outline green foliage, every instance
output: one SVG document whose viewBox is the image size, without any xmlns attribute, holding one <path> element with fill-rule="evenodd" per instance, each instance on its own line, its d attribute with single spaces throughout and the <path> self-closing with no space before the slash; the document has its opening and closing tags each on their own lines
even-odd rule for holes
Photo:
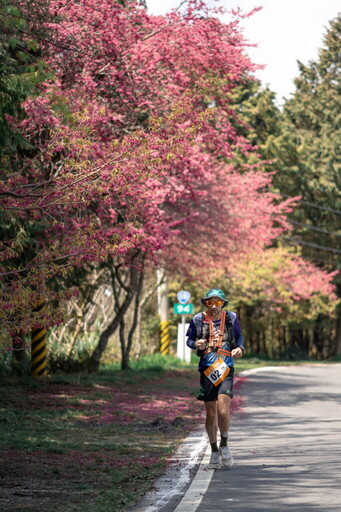
<svg viewBox="0 0 341 512">
<path fill-rule="evenodd" d="M 12 179 L 21 168 L 22 163 L 21 159 L 24 154 L 29 155 L 34 152 L 34 148 L 23 137 L 17 127 L 18 123 L 25 117 L 21 104 L 31 95 L 38 93 L 38 84 L 47 77 L 45 64 L 40 60 L 40 50 L 38 38 L 42 29 L 28 21 L 30 9 L 34 2 L 24 2 L 20 8 L 7 0 L 1 0 L 0 5 L 0 161 L 2 172 L 1 179 L 5 182 L 4 186 L 6 190 L 6 181 Z M 38 221 L 32 216 L 31 220 L 25 219 L 25 214 L 17 215 L 12 211 L 0 208 L 0 239 L 8 241 L 6 245 L 1 247 L 1 257 L 10 272 L 13 268 L 20 269 L 25 263 L 29 263 L 36 253 L 38 244 L 36 234 L 44 231 L 47 226 L 47 221 Z M 43 1 L 37 1 L 35 5 L 38 11 L 43 6 Z M 11 276 L 6 276 L 6 284 L 10 282 Z M 15 192 L 9 186 L 9 193 Z"/>
<path fill-rule="evenodd" d="M 151 359 L 144 364 L 144 369 L 126 372 L 112 368 L 103 369 L 97 374 L 61 374 L 55 378 L 38 382 L 32 379 L 8 380 L 0 383 L 0 448 L 6 452 L 6 463 L 2 466 L 4 487 L 10 489 L 15 475 L 20 474 L 25 487 L 30 488 L 37 474 L 44 474 L 44 480 L 34 498 L 34 506 L 43 506 L 48 511 L 60 509 L 66 512 L 70 510 L 109 512 L 115 502 L 115 510 L 123 510 L 138 499 L 148 489 L 163 470 L 167 459 L 193 425 L 193 415 L 182 408 L 184 401 L 175 399 L 185 392 L 189 408 L 195 400 L 190 398 L 188 394 L 197 378 L 194 369 L 178 371 L 174 362 L 177 379 L 168 370 L 162 380 L 159 371 L 153 371 L 154 365 L 173 366 L 172 358 Z M 186 418 L 186 426 L 181 428 L 161 416 L 157 411 L 160 396 L 155 394 L 156 389 L 161 390 L 162 381 L 168 390 L 163 398 L 173 404 L 168 410 L 173 412 L 177 407 Z M 132 414 L 114 406 L 122 397 L 122 390 L 127 399 L 122 404 L 128 408 L 134 405 Z M 56 499 L 46 502 L 46 490 L 53 492 Z M 143 420 L 141 413 L 142 408 L 151 410 Z M 19 509 L 22 502 L 15 500 Z M 27 472 L 27 463 L 31 470 Z M 196 417 L 200 419 L 198 411 Z"/>
<path fill-rule="evenodd" d="M 237 87 L 232 96 L 233 108 L 237 113 L 239 121 L 234 124 L 235 129 L 241 134 L 246 137 L 255 148 L 255 152 L 253 157 L 249 155 L 245 156 L 244 152 L 239 152 L 236 161 L 237 164 L 257 164 L 257 155 L 261 155 L 265 159 L 261 164 L 263 169 L 272 172 L 276 169 L 276 164 L 271 164 L 271 159 L 273 159 L 278 137 L 280 136 L 281 117 L 281 113 L 275 103 L 275 93 L 267 88 L 264 89 L 258 80 L 246 80 L 244 85 Z"/>
<path fill-rule="evenodd" d="M 66 330 L 61 338 L 54 335 L 56 328 L 52 328 L 49 334 L 47 342 L 48 354 L 49 352 L 48 362 L 50 369 L 55 369 L 67 362 L 70 364 L 70 368 L 74 364 L 81 363 L 89 358 L 98 341 L 99 332 L 95 325 L 95 327 L 90 333 L 80 333 L 75 339 L 73 331 Z"/>
<path fill-rule="evenodd" d="M 240 134 L 246 134 L 257 152 L 264 158 L 263 169 L 268 172 L 274 172 L 273 190 L 284 198 L 301 196 L 301 200 L 287 218 L 292 226 L 291 232 L 284 235 L 279 247 L 290 245 L 307 261 L 332 271 L 340 269 L 340 226 L 341 198 L 340 190 L 341 104 L 340 100 L 341 86 L 340 60 L 341 44 L 341 18 L 339 14 L 330 24 L 317 60 L 306 65 L 299 63 L 299 75 L 295 81 L 296 91 L 281 110 L 276 106 L 274 94 L 256 81 L 248 81 L 235 92 L 234 108 L 244 124 L 235 125 Z M 242 308 L 247 332 L 252 340 L 251 345 L 261 350 L 267 346 L 262 333 L 269 330 L 286 345 L 285 353 L 290 349 L 296 351 L 297 336 L 307 352 L 321 354 L 323 344 L 330 356 L 341 348 L 340 333 L 335 332 L 335 303 L 316 293 L 310 300 L 293 301 L 294 295 L 290 288 L 284 289 L 276 278 L 276 267 L 279 262 L 285 270 L 285 259 L 276 263 L 274 258 L 271 265 L 263 267 L 259 261 L 245 267 L 245 275 L 240 274 L 239 284 L 235 278 L 231 291 L 234 296 L 234 307 Z M 325 321 L 328 326 L 320 336 L 319 349 L 312 350 L 320 326 L 312 320 L 321 313 L 325 313 Z M 266 286 L 276 290 L 277 299 L 269 302 L 266 298 Z M 252 158 L 239 154 L 236 164 L 254 163 Z M 340 298 L 341 289 L 340 275 L 334 277 Z M 281 312 L 276 313 L 277 306 Z M 279 349 L 277 356 L 282 355 Z"/>
<path fill-rule="evenodd" d="M 12 353 L 11 351 L 8 351 L 4 352 L 0 352 L 0 379 L 4 379 L 5 378 L 9 375 L 11 371 L 12 359 Z"/>
<path fill-rule="evenodd" d="M 156 305 L 153 300 L 152 304 L 147 304 L 143 309 L 143 313 L 141 316 L 141 338 L 142 342 L 144 342 L 141 348 L 141 355 L 145 355 L 147 353 L 151 354 L 158 349 L 159 344 L 160 330 L 160 321 L 158 317 L 155 313 L 156 309 Z"/>
<path fill-rule="evenodd" d="M 44 76 L 45 64 L 38 58 L 39 50 L 39 44 L 36 38 L 25 35 L 29 29 L 25 15 L 16 5 L 12 5 L 8 1 L 2 0 L 0 6 L 0 157 L 14 150 L 33 150 L 10 122 L 7 116 L 15 117 L 17 122 L 23 115 L 21 105 L 24 100 L 35 91 L 37 86 Z"/>
<path fill-rule="evenodd" d="M 280 160 L 281 168 L 275 179 L 275 183 L 282 193 L 290 196 L 301 195 L 303 201 L 293 215 L 294 226 L 294 235 L 301 240 L 303 255 L 335 268 L 340 268 L 340 254 L 336 252 L 340 247 L 340 217 L 341 205 L 340 182 L 341 169 L 340 158 L 341 136 L 341 66 L 340 62 L 341 42 L 341 17 L 339 16 L 331 22 L 317 61 L 313 61 L 306 65 L 299 63 L 300 74 L 295 81 L 296 90 L 292 98 L 285 103 L 277 156 Z M 316 244 L 316 247 L 307 244 Z M 339 211 L 339 215 L 333 211 Z"/>
<path fill-rule="evenodd" d="M 291 99 L 287 100 L 282 111 L 275 105 L 275 95 L 256 81 L 249 81 L 237 90 L 234 99 L 234 108 L 244 123 L 236 126 L 240 133 L 247 134 L 251 143 L 266 161 L 263 165 L 264 170 L 274 172 L 274 190 L 285 197 L 301 196 L 302 200 L 291 215 L 292 235 L 286 238 L 286 243 L 301 245 L 302 255 L 321 266 L 328 266 L 333 269 L 340 268 L 340 222 L 341 200 L 340 188 L 341 106 L 340 98 L 341 90 L 340 54 L 341 48 L 341 20 L 340 15 L 331 21 L 317 60 L 306 65 L 299 63 L 299 76 L 295 79 L 296 90 Z M 239 162 L 245 162 L 245 156 L 239 155 Z M 248 157 L 247 162 L 252 164 L 253 160 Z"/>
<path fill-rule="evenodd" d="M 156 370 L 160 371 L 164 370 L 180 368 L 187 368 L 192 365 L 186 364 L 174 356 L 168 355 L 164 355 L 158 352 L 152 355 L 142 357 L 131 361 L 130 365 L 132 370 Z"/>
</svg>

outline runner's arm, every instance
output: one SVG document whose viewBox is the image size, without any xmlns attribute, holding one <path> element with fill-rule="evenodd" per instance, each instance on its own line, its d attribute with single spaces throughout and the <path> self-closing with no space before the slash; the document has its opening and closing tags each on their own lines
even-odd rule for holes
<svg viewBox="0 0 341 512">
<path fill-rule="evenodd" d="M 243 338 L 242 334 L 239 335 L 235 337 L 236 348 L 241 348 L 243 352 L 244 350 Z"/>
<path fill-rule="evenodd" d="M 233 326 L 234 330 L 235 342 L 236 348 L 241 348 L 242 351 L 244 351 L 244 342 L 240 324 L 237 316 L 236 315 Z"/>
<path fill-rule="evenodd" d="M 195 342 L 196 344 L 197 336 L 197 330 L 195 324 L 193 320 L 191 320 L 189 327 L 186 334 L 187 338 L 186 342 L 187 346 L 191 348 L 192 349 L 196 349 Z"/>
</svg>

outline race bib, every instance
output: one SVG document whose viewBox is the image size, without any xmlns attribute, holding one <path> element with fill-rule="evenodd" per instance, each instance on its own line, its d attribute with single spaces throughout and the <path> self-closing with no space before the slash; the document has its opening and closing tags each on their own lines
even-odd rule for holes
<svg viewBox="0 0 341 512">
<path fill-rule="evenodd" d="M 219 358 L 209 367 L 204 371 L 204 373 L 214 386 L 218 385 L 226 378 L 229 373 L 230 369 L 227 365 L 223 360 Z"/>
</svg>

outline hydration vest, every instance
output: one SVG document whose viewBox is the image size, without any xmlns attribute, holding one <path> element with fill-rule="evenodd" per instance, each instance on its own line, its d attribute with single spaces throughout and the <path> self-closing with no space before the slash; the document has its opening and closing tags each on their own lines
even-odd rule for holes
<svg viewBox="0 0 341 512">
<path fill-rule="evenodd" d="M 236 346 L 233 325 L 232 320 L 230 314 L 226 311 L 225 325 L 227 332 L 227 340 L 224 335 L 223 342 L 224 344 L 227 343 L 232 351 Z M 201 339 L 200 338 L 208 340 L 209 336 L 209 324 L 203 321 L 204 314 L 202 312 L 194 321 L 197 332 L 197 338 Z M 197 349 L 197 356 L 202 356 L 206 350 L 201 350 Z"/>
</svg>

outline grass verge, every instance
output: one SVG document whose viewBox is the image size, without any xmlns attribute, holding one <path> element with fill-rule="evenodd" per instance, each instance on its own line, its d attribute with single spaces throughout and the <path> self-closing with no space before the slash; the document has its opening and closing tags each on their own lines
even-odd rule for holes
<svg viewBox="0 0 341 512">
<path fill-rule="evenodd" d="M 2 490 L 0 497 L 0 508 L 7 512 L 22 511 L 45 511 L 120 512 L 132 504 L 151 487 L 153 482 L 163 471 L 169 458 L 186 435 L 202 422 L 202 404 L 195 399 L 198 391 L 198 375 L 195 370 L 197 361 L 190 365 L 183 364 L 173 357 L 157 355 L 132 362 L 132 370 L 122 371 L 113 366 L 103 367 L 98 374 L 81 373 L 56 375 L 38 382 L 29 378 L 15 379 L 0 382 L 0 452 L 1 460 L 0 479 Z M 281 364 L 254 358 L 238 361 L 237 371 L 266 365 Z"/>
<path fill-rule="evenodd" d="M 38 382 L 29 378 L 2 381 L 0 397 L 0 441 L 1 461 L 0 478 L 2 490 L 0 497 L 0 508 L 8 512 L 42 510 L 49 512 L 58 509 L 63 511 L 102 512 L 122 511 L 137 500 L 163 471 L 168 459 L 185 436 L 201 418 L 201 406 L 194 398 L 197 391 L 197 377 L 193 367 L 181 364 L 174 358 L 157 356 L 136 362 L 133 369 L 124 372 L 115 367 L 103 367 L 98 374 L 86 374 L 56 375 Z"/>
</svg>

